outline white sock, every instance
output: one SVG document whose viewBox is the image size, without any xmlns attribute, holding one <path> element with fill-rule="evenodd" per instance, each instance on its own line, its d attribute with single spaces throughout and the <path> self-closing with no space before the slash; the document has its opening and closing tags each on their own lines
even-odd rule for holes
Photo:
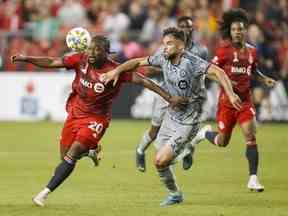
<svg viewBox="0 0 288 216">
<path fill-rule="evenodd" d="M 142 138 L 139 143 L 137 148 L 137 152 L 140 154 L 144 154 L 145 152 L 145 151 L 151 143 L 153 141 L 149 135 L 149 131 L 147 131 L 149 130 L 145 131 L 142 137 Z"/>
<path fill-rule="evenodd" d="M 45 194 L 47 194 L 47 195 L 51 192 L 49 188 L 45 187 L 42 192 Z"/>
</svg>

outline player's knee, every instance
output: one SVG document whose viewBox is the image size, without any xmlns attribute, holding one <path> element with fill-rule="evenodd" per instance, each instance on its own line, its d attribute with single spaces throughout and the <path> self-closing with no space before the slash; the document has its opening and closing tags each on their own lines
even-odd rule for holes
<svg viewBox="0 0 288 216">
<path fill-rule="evenodd" d="M 248 145 L 256 145 L 256 137 L 254 133 L 247 133 L 246 135 L 245 133 L 245 138 L 247 146 Z"/>
<path fill-rule="evenodd" d="M 156 157 L 154 161 L 154 164 L 157 169 L 165 168 L 167 166 L 167 162 L 162 158 L 160 157 Z"/>
<path fill-rule="evenodd" d="M 75 160 L 75 161 L 80 159 L 82 154 L 88 151 L 87 147 L 78 142 L 74 142 L 76 143 L 73 143 L 69 150 L 68 150 L 66 155 L 68 155 Z"/>
</svg>

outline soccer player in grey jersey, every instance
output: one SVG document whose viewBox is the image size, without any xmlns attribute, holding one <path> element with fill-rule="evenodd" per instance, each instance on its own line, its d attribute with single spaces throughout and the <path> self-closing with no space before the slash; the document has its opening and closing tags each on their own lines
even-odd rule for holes
<svg viewBox="0 0 288 216">
<path fill-rule="evenodd" d="M 144 172 L 146 171 L 145 151 L 156 138 L 162 122 L 166 111 L 168 107 L 168 103 L 156 94 L 153 103 L 151 125 L 149 129 L 145 131 L 136 149 L 136 166 L 139 171 Z M 178 18 L 177 23 L 177 27 L 183 30 L 185 34 L 185 49 L 207 61 L 208 61 L 208 49 L 204 46 L 197 42 L 193 40 L 193 34 L 195 31 L 195 26 L 193 18 L 187 16 L 183 16 Z M 192 158 L 192 154 L 194 151 L 194 146 L 189 145 L 187 151 L 190 154 L 185 154 L 185 157 L 183 159 L 183 169 L 188 170 L 192 165 L 193 160 Z M 163 81 L 158 79 L 157 84 L 164 88 Z"/>
<path fill-rule="evenodd" d="M 195 135 L 199 128 L 199 119 L 201 112 L 203 102 L 205 98 L 205 92 L 204 79 L 206 75 L 210 78 L 219 81 L 225 91 L 229 97 L 230 102 L 236 109 L 240 109 L 241 100 L 233 91 L 231 83 L 226 74 L 218 67 L 200 58 L 185 50 L 185 39 L 184 32 L 176 28 L 169 28 L 163 31 L 163 44 L 164 48 L 162 52 L 158 52 L 152 56 L 140 58 L 132 59 L 119 66 L 113 70 L 101 75 L 101 79 L 106 84 L 111 81 L 116 84 L 119 74 L 128 71 L 132 72 L 140 66 L 156 66 L 161 68 L 164 77 L 164 81 L 166 88 L 171 95 L 180 96 L 189 98 L 189 103 L 180 108 L 169 107 L 166 113 L 158 134 L 156 142 L 156 154 L 154 162 L 161 180 L 169 192 L 168 197 L 159 205 L 164 206 L 180 203 L 183 201 L 182 193 L 176 183 L 175 176 L 172 169 L 173 160 L 180 154 L 185 146 Z"/>
</svg>

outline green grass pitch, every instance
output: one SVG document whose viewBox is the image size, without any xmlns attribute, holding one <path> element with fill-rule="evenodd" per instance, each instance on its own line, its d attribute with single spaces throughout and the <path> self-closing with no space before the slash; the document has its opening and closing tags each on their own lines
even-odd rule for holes
<svg viewBox="0 0 288 216">
<path fill-rule="evenodd" d="M 245 144 L 239 129 L 235 130 L 229 148 L 218 148 L 206 142 L 201 143 L 196 150 L 195 163 L 190 171 L 183 171 L 180 164 L 175 165 L 178 183 L 184 193 L 184 203 L 176 206 L 160 208 L 159 203 L 166 195 L 166 191 L 161 184 L 153 166 L 154 146 L 147 153 L 147 173 L 140 173 L 136 171 L 134 157 L 135 146 L 149 122 L 145 121 L 113 120 L 102 141 L 104 152 L 104 158 L 99 167 L 94 168 L 88 158 L 80 161 L 71 177 L 49 197 L 44 208 L 35 207 L 30 199 L 46 185 L 59 161 L 58 142 L 62 124 L 45 122 L 37 123 L 0 123 L 0 136 L 1 140 L 0 159 L 0 216 L 101 216 L 194 216 L 261 216 L 288 216 L 288 126 L 284 124 L 266 124 L 258 126 L 257 141 L 260 153 L 260 167 L 259 174 L 261 182 L 265 187 L 265 191 L 261 193 L 253 193 L 247 190 L 246 186 L 248 178 L 247 173 L 247 162 L 245 158 Z"/>
</svg>

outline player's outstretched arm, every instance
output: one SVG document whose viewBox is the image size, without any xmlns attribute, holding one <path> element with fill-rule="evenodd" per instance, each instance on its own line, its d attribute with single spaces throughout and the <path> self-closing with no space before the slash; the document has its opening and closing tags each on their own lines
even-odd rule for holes
<svg viewBox="0 0 288 216">
<path fill-rule="evenodd" d="M 273 87 L 276 83 L 277 82 L 273 79 L 265 75 L 258 69 L 256 69 L 256 73 L 258 80 L 264 84 L 268 87 Z"/>
<path fill-rule="evenodd" d="M 17 55 L 13 55 L 11 58 L 12 63 L 23 62 L 30 63 L 35 65 L 39 67 L 48 68 L 61 68 L 65 67 L 63 63 L 63 62 L 62 58 L 56 57 L 39 57 L 31 56 Z"/>
<path fill-rule="evenodd" d="M 208 76 L 209 78 L 217 81 L 221 84 L 225 91 L 225 92 L 229 98 L 230 101 L 234 108 L 236 108 L 238 111 L 241 107 L 241 100 L 238 95 L 234 93 L 231 81 L 230 80 L 223 70 L 217 66 L 212 64 L 209 68 L 207 72 L 208 72 Z"/>
<path fill-rule="evenodd" d="M 142 58 L 137 58 L 129 60 L 124 63 L 120 65 L 114 69 L 106 73 L 101 75 L 101 80 L 106 84 L 113 80 L 114 87 L 117 82 L 120 74 L 124 72 L 137 72 L 134 70 L 141 66 L 145 66 L 149 65 L 148 58 L 149 57 L 144 57 Z"/>
<path fill-rule="evenodd" d="M 186 98 L 178 96 L 172 96 L 164 90 L 159 86 L 152 81 L 146 78 L 140 74 L 136 73 L 134 73 L 132 79 L 132 83 L 138 84 L 141 85 L 158 94 L 162 97 L 168 102 L 169 102 L 172 107 L 174 108 L 184 106 L 188 103 L 188 98 Z"/>
</svg>

